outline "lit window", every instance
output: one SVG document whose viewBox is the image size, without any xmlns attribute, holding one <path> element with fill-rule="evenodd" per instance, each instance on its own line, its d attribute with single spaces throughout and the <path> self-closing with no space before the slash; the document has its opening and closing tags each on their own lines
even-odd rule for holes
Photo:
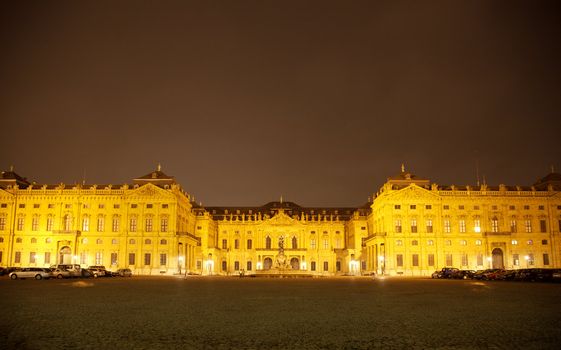
<svg viewBox="0 0 561 350">
<path fill-rule="evenodd" d="M 114 245 L 118 244 L 118 240 L 114 238 L 113 240 L 112 238 L 112 244 Z"/>
<path fill-rule="evenodd" d="M 495 216 L 491 221 L 491 224 L 492 232 L 497 232 L 499 231 L 498 224 L 498 220 Z"/>
<path fill-rule="evenodd" d="M 460 240 L 460 245 L 465 246 L 467 245 L 467 241 L 465 240 Z"/>
<path fill-rule="evenodd" d="M 413 233 L 417 233 L 417 223 L 416 219 L 411 219 L 411 232 Z"/>
<path fill-rule="evenodd" d="M 102 239 L 97 239 L 96 242 L 96 244 L 102 244 L 103 243 Z"/>
<path fill-rule="evenodd" d="M 32 231 L 37 231 L 39 226 L 39 218 L 38 216 L 34 216 L 32 219 Z"/>
<path fill-rule="evenodd" d="M 451 246 L 451 240 L 445 240 L 445 245 L 447 246 Z"/>
<path fill-rule="evenodd" d="M 434 241 L 432 240 L 428 240 L 427 243 L 427 245 L 432 246 L 434 245 Z"/>
<path fill-rule="evenodd" d="M 97 231 L 99 232 L 103 232 L 104 230 L 104 217 L 100 216 L 97 220 Z"/>
<path fill-rule="evenodd" d="M 150 245 L 151 244 L 151 240 L 149 239 L 145 239 L 145 243 L 146 245 Z"/>
<path fill-rule="evenodd" d="M 161 220 L 161 232 L 167 232 L 168 230 L 168 218 L 166 217 L 162 217 Z"/>
<path fill-rule="evenodd" d="M 129 242 L 129 244 L 136 244 L 136 243 L 135 239 L 130 239 Z"/>
<path fill-rule="evenodd" d="M 137 219 L 136 217 L 132 217 L 131 219 L 130 217 L 130 231 L 132 232 L 136 232 L 137 230 Z"/>
<path fill-rule="evenodd" d="M 480 240 L 476 240 L 475 243 L 475 245 L 480 246 L 482 245 L 482 241 Z"/>
<path fill-rule="evenodd" d="M 17 229 L 18 231 L 22 231 L 24 228 L 24 219 L 23 217 L 19 217 L 17 220 Z"/>
<path fill-rule="evenodd" d="M 88 215 L 83 218 L 82 225 L 82 231 L 87 232 L 89 232 L 89 227 L 90 223 Z"/>
<path fill-rule="evenodd" d="M 145 231 L 148 232 L 152 232 L 153 226 L 153 219 L 151 217 L 147 217 L 145 220 Z"/>
<path fill-rule="evenodd" d="M 466 224 L 465 220 L 461 219 L 463 220 L 459 220 L 459 232 L 461 233 L 465 233 L 466 231 Z"/>
<path fill-rule="evenodd" d="M 426 225 L 427 233 L 432 233 L 433 231 L 433 223 L 431 219 L 429 219 L 426 221 Z"/>
<path fill-rule="evenodd" d="M 518 241 L 516 240 L 512 240 L 511 243 L 513 245 L 517 245 L 518 243 Z"/>
<path fill-rule="evenodd" d="M 474 232 L 481 232 L 481 226 L 480 221 L 479 219 L 475 219 L 474 222 Z"/>
<path fill-rule="evenodd" d="M 399 219 L 395 220 L 395 229 L 396 233 L 401 233 L 402 231 L 401 221 L 402 220 Z"/>
<path fill-rule="evenodd" d="M 446 233 L 450 233 L 451 231 L 451 226 L 450 221 L 449 219 L 445 219 L 444 222 L 444 232 Z"/>
<path fill-rule="evenodd" d="M 533 245 L 533 240 L 528 240 L 527 243 L 529 245 Z"/>
<path fill-rule="evenodd" d="M 531 220 L 525 220 L 525 232 L 527 233 L 531 233 L 532 231 L 532 229 Z"/>
<path fill-rule="evenodd" d="M 396 240 L 396 245 L 398 246 L 402 246 L 402 240 Z"/>
<path fill-rule="evenodd" d="M 118 232 L 120 228 L 120 218 L 118 216 L 114 216 L 113 218 L 112 225 L 112 232 Z"/>
<path fill-rule="evenodd" d="M 323 249 L 328 249 L 329 247 L 329 241 L 328 239 L 324 239 L 323 242 Z"/>
</svg>

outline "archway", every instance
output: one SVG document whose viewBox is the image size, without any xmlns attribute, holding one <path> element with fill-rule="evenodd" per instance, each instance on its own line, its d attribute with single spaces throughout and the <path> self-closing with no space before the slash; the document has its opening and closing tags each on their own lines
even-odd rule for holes
<svg viewBox="0 0 561 350">
<path fill-rule="evenodd" d="M 61 248 L 59 252 L 59 264 L 72 264 L 72 256 L 70 247 L 66 246 L 65 246 Z"/>
<path fill-rule="evenodd" d="M 497 269 L 503 269 L 504 267 L 503 251 L 499 248 L 495 248 L 492 252 L 492 268 Z"/>
<path fill-rule="evenodd" d="M 264 270 L 268 270 L 271 269 L 272 265 L 272 259 L 268 257 L 264 259 L 263 268 Z"/>
<path fill-rule="evenodd" d="M 293 257 L 292 259 L 291 257 L 290 263 L 292 270 L 299 270 L 300 268 L 299 259 L 295 257 Z"/>
</svg>

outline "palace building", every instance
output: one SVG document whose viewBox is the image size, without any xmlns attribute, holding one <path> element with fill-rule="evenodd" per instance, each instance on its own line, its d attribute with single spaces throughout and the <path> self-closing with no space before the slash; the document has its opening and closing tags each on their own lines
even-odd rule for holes
<svg viewBox="0 0 561 350">
<path fill-rule="evenodd" d="M 250 274 L 356 275 L 367 274 L 426 276 L 443 267 L 456 267 L 464 269 L 547 267 L 561 267 L 561 174 L 552 172 L 531 186 L 441 186 L 407 172 L 403 166 L 400 173 L 388 179 L 369 203 L 356 207 L 304 207 L 282 200 L 255 207 L 205 207 L 197 204 L 172 177 L 164 174 L 159 166 L 152 172 L 122 185 L 97 185 L 77 184 L 37 185 L 11 170 L 3 172 L 0 178 L 0 266 L 49 266 L 56 264 L 105 265 L 108 269 L 129 268 L 139 275 L 179 274 L 228 275 L 241 273 Z"/>
</svg>

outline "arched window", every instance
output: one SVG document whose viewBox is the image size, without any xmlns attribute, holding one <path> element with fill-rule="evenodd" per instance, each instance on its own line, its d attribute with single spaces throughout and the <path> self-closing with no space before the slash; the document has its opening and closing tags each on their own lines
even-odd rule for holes
<svg viewBox="0 0 561 350">
<path fill-rule="evenodd" d="M 87 244 L 88 242 L 88 238 L 83 238 L 82 240 L 82 244 Z"/>
<path fill-rule="evenodd" d="M 50 238 L 46 238 L 45 241 L 47 243 L 51 243 L 52 241 L 53 240 L 49 237 Z"/>
<path fill-rule="evenodd" d="M 271 238 L 268 236 L 267 235 L 265 242 L 265 248 L 267 249 L 271 249 Z"/>
<path fill-rule="evenodd" d="M 114 245 L 118 244 L 118 240 L 114 238 L 112 240 L 112 244 Z"/>
<path fill-rule="evenodd" d="M 161 239 L 160 244 L 163 245 L 167 245 L 167 240 L 165 239 Z"/>
<path fill-rule="evenodd" d="M 136 243 L 135 239 L 130 239 L 129 242 L 129 244 L 136 244 Z"/>
<path fill-rule="evenodd" d="M 151 244 L 151 240 L 149 239 L 145 239 L 145 244 Z"/>
<path fill-rule="evenodd" d="M 293 236 L 292 239 L 292 249 L 297 249 L 298 247 L 297 240 L 296 236 Z"/>
<path fill-rule="evenodd" d="M 35 238 L 31 238 L 31 243 L 33 244 L 37 243 L 37 239 Z"/>
<path fill-rule="evenodd" d="M 96 239 L 96 244 L 102 244 L 103 243 L 102 239 L 98 239 L 100 238 Z"/>
<path fill-rule="evenodd" d="M 4 242 L 4 238 L 2 237 L 0 237 L 0 243 L 3 243 Z"/>
</svg>

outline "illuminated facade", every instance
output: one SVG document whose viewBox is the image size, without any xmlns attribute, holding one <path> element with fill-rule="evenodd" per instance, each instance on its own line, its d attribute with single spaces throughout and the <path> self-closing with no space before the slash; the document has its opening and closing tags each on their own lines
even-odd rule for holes
<svg viewBox="0 0 561 350">
<path fill-rule="evenodd" d="M 402 170 L 397 176 L 389 178 L 372 201 L 361 207 L 347 208 L 302 207 L 282 200 L 257 207 L 204 207 L 197 205 L 173 178 L 163 173 L 159 168 L 124 185 L 36 185 L 17 175 L 13 170 L 3 172 L 0 181 L 0 266 L 48 266 L 58 263 L 77 263 L 83 266 L 104 265 L 110 269 L 131 268 L 135 274 L 178 274 L 191 273 L 207 275 L 254 274 L 273 272 L 313 275 L 354 275 L 372 273 L 392 275 L 427 275 L 445 266 L 468 269 L 542 267 L 561 267 L 561 244 L 558 239 L 561 220 L 561 175 L 553 172 L 531 187 L 487 186 L 467 187 L 439 186 Z"/>
</svg>

